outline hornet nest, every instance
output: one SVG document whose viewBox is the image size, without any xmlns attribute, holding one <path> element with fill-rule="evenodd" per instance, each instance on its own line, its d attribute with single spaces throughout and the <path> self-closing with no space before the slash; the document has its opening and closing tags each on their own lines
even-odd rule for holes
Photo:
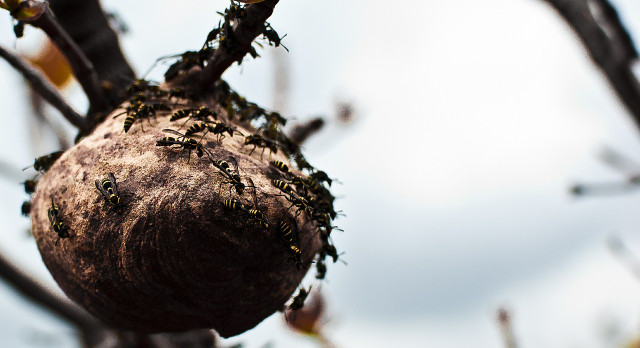
<svg viewBox="0 0 640 348">
<path fill-rule="evenodd" d="M 242 333 L 283 307 L 294 292 L 315 259 L 319 272 L 327 254 L 338 259 L 329 237 L 336 213 L 333 209 L 333 197 L 326 186 L 332 181 L 304 160 L 297 146 L 280 131 L 285 121 L 279 114 L 267 111 L 240 97 L 222 81 L 217 82 L 215 103 L 189 100 L 180 89 L 168 90 L 139 79 L 128 91 L 129 100 L 59 158 L 39 180 L 30 208 L 32 230 L 45 265 L 66 294 L 101 320 L 117 328 L 146 332 L 184 331 L 199 328 L 214 328 L 225 338 Z"/>
</svg>

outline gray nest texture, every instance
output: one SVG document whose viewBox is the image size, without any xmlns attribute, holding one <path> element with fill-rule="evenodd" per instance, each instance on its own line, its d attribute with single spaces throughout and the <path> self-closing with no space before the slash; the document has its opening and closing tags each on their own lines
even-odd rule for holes
<svg viewBox="0 0 640 348">
<path fill-rule="evenodd" d="M 226 137 L 219 143 L 214 135 L 206 135 L 200 142 L 211 152 L 200 158 L 193 152 L 156 146 L 156 141 L 166 136 L 176 136 L 162 132 L 166 127 L 177 130 L 182 122 L 170 122 L 168 115 L 137 121 L 129 132 L 123 133 L 124 115 L 115 118 L 109 116 L 92 133 L 66 152 L 41 178 L 33 198 L 31 212 L 32 230 L 44 262 L 58 284 L 68 296 L 106 323 L 118 328 L 146 332 L 184 331 L 199 328 L 214 328 L 225 338 L 242 333 L 283 307 L 300 283 L 322 243 L 314 224 L 306 220 L 305 214 L 298 214 L 272 182 L 279 172 L 269 165 L 270 160 L 288 161 L 284 156 L 265 153 L 261 159 L 261 148 L 249 155 L 250 147 L 243 147 L 243 136 Z M 247 187 L 240 196 L 210 160 L 236 158 L 244 184 L 250 177 L 257 189 Z M 302 270 L 297 269 L 278 230 L 278 221 L 285 221 L 298 229 L 303 265 Z M 122 214 L 117 214 L 96 188 L 94 182 L 107 177 L 109 172 L 114 174 L 124 207 Z M 233 198 L 246 205 L 257 204 L 271 225 L 266 229 L 251 221 L 245 211 L 232 211 L 223 207 L 223 200 Z M 58 239 L 47 216 L 53 200 L 59 208 L 59 217 L 69 229 L 69 238 Z M 249 127 L 239 128 L 244 135 L 251 134 Z"/>
</svg>

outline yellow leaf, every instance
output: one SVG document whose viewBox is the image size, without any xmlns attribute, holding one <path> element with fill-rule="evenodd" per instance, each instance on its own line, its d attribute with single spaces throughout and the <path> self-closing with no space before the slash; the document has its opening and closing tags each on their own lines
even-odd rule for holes
<svg viewBox="0 0 640 348">
<path fill-rule="evenodd" d="M 15 15 L 14 13 L 14 18 L 19 20 L 28 22 L 37 20 L 44 12 L 46 8 L 46 3 L 34 3 L 33 6 L 30 2 L 29 5 L 20 9 Z"/>
<path fill-rule="evenodd" d="M 64 88 L 72 79 L 73 75 L 70 67 L 65 57 L 64 56 L 51 41 L 47 40 L 36 56 L 26 58 L 29 62 L 43 72 L 44 75 L 59 89 Z"/>
</svg>

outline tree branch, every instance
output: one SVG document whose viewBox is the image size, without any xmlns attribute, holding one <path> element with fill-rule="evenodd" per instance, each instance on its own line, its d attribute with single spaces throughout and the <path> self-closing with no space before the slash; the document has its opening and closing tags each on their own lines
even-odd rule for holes
<svg viewBox="0 0 640 348">
<path fill-rule="evenodd" d="M 88 120 L 83 117 L 79 114 L 68 104 L 51 83 L 50 84 L 41 73 L 27 63 L 20 57 L 8 50 L 0 46 L 0 56 L 23 75 L 31 84 L 34 89 L 46 100 L 57 109 L 61 112 L 64 117 L 72 124 L 81 130 L 87 130 L 90 126 Z"/>
<path fill-rule="evenodd" d="M 203 91 L 212 88 L 214 84 L 221 76 L 223 72 L 235 62 L 241 59 L 249 52 L 252 43 L 255 38 L 264 32 L 264 23 L 271 15 L 275 6 L 280 0 L 267 0 L 262 2 L 245 6 L 246 16 L 239 19 L 237 23 L 233 28 L 231 36 L 233 37 L 233 47 L 230 49 L 220 47 L 216 50 L 208 61 L 206 67 L 202 69 L 197 67 L 180 77 L 176 78 L 175 84 L 184 86 L 199 91 Z"/>
<path fill-rule="evenodd" d="M 90 331 L 96 328 L 104 325 L 81 309 L 70 302 L 62 301 L 28 276 L 16 268 L 11 262 L 6 259 L 4 255 L 0 254 L 0 277 L 12 286 L 22 295 L 32 301 L 41 305 L 45 308 L 62 318 L 74 324 L 83 331 Z"/>
<path fill-rule="evenodd" d="M 114 88 L 114 95 L 120 95 L 135 80 L 136 76 L 122 52 L 116 32 L 112 29 L 106 16 L 98 0 L 49 0 L 51 9 L 56 15 L 56 19 L 82 50 L 88 59 L 92 62 L 100 81 L 108 81 Z M 116 99 L 116 103 L 121 102 Z"/>
<path fill-rule="evenodd" d="M 36 20 L 28 23 L 34 26 L 42 29 L 66 57 L 74 73 L 74 75 L 82 87 L 90 103 L 90 110 L 89 114 L 102 111 L 108 111 L 110 107 L 104 94 L 101 89 L 101 85 L 92 63 L 64 29 L 57 21 L 51 10 L 47 7 L 43 14 Z"/>
<path fill-rule="evenodd" d="M 636 125 L 640 127 L 640 85 L 631 68 L 632 64 L 639 58 L 629 34 L 622 24 L 614 7 L 606 0 L 543 0 L 555 9 L 565 20 L 575 32 L 585 47 L 591 59 L 601 70 L 621 101 L 626 107 L 635 121 Z"/>
</svg>

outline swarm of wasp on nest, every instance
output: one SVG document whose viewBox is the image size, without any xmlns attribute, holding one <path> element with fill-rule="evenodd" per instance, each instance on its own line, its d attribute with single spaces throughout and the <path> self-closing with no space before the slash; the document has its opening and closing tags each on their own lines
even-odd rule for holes
<svg viewBox="0 0 640 348">
<path fill-rule="evenodd" d="M 315 267 L 317 279 L 324 279 L 327 269 L 325 259 L 337 262 L 341 258 L 331 239 L 332 231 L 338 229 L 332 222 L 341 214 L 334 209 L 334 197 L 330 190 L 333 179 L 307 162 L 299 146 L 284 134 L 285 118 L 243 98 L 220 79 L 206 95 L 194 95 L 179 86 L 170 84 L 172 79 L 197 66 L 204 67 L 215 50 L 233 50 L 236 44 L 230 30 L 236 21 L 246 15 L 243 6 L 232 2 L 199 51 L 189 51 L 178 56 L 164 75 L 169 84 L 162 85 L 141 79 L 131 83 L 123 97 L 124 102 L 72 148 L 36 159 L 33 168 L 44 174 L 24 183 L 32 198 L 21 209 L 31 217 L 32 231 L 45 264 L 56 281 L 68 296 L 104 322 L 117 328 L 142 332 L 183 331 L 200 328 L 213 328 L 223 337 L 237 335 L 251 328 L 280 309 L 297 310 L 303 306 L 307 291 L 300 291 L 286 307 L 310 267 Z M 282 37 L 266 21 L 261 29 L 262 42 L 275 47 L 282 46 Z M 257 58 L 255 46 L 247 53 Z"/>
<path fill-rule="evenodd" d="M 310 267 L 316 267 L 318 280 L 326 276 L 326 257 L 335 262 L 340 258 L 331 240 L 334 219 L 341 214 L 333 208 L 334 197 L 329 190 L 333 181 L 327 174 L 312 167 L 301 154 L 299 145 L 292 142 L 281 132 L 286 120 L 276 112 L 269 112 L 242 98 L 223 81 L 217 82 L 215 102 L 192 101 L 180 88 L 166 88 L 140 79 L 129 88 L 127 101 L 86 137 L 59 157 L 39 180 L 29 210 L 35 236 L 46 266 L 66 294 L 108 324 L 121 328 L 145 332 L 180 331 L 198 328 L 214 328 L 225 338 L 248 330 L 282 307 L 295 292 Z M 290 305 L 299 309 L 303 301 L 299 298 Z"/>
</svg>

